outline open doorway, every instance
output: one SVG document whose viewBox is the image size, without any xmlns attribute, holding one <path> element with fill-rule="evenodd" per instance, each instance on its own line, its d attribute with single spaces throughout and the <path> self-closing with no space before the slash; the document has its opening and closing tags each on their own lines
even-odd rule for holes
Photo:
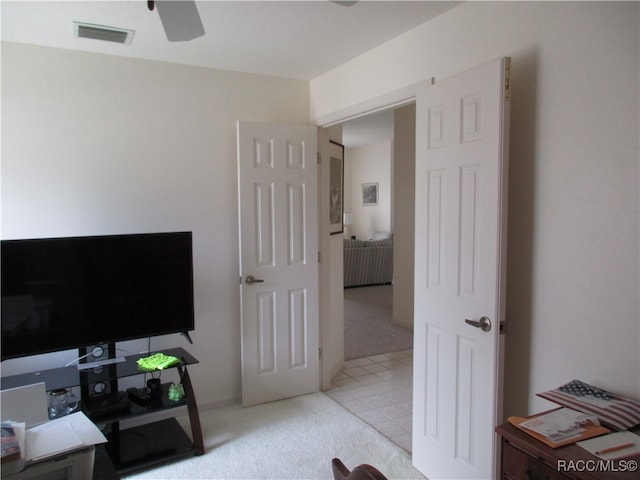
<svg viewBox="0 0 640 480">
<path fill-rule="evenodd" d="M 413 370 L 413 292 L 415 149 L 415 108 L 413 104 L 342 123 L 342 135 L 345 151 L 345 225 L 343 276 L 345 281 L 344 298 L 344 338 L 345 368 L 333 378 L 332 387 L 326 393 L 398 445 L 411 453 Z M 365 186 L 377 185 L 375 202 L 367 201 Z"/>
<path fill-rule="evenodd" d="M 415 106 L 411 104 L 354 119 L 342 124 L 342 136 L 345 147 L 344 200 L 345 212 L 343 277 L 345 286 L 344 301 L 345 361 L 373 355 L 412 349 L 413 308 L 413 252 L 415 133 Z"/>
</svg>

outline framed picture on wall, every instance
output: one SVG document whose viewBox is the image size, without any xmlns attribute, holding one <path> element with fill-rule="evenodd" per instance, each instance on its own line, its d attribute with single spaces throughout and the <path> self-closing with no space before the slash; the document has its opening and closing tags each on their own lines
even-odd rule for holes
<svg viewBox="0 0 640 480">
<path fill-rule="evenodd" d="M 330 190 L 329 194 L 330 200 L 329 218 L 330 228 L 330 235 L 343 233 L 344 190 L 344 146 L 335 142 L 331 141 L 329 149 L 330 155 L 330 167 L 329 171 L 330 181 Z"/>
<path fill-rule="evenodd" d="M 362 206 L 371 206 L 378 205 L 378 188 L 379 184 L 377 183 L 362 183 Z"/>
</svg>

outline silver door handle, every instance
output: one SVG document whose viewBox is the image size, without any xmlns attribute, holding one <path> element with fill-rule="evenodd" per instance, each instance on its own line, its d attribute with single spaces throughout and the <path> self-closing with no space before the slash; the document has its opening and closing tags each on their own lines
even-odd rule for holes
<svg viewBox="0 0 640 480">
<path fill-rule="evenodd" d="M 264 283 L 264 280 L 260 279 L 256 279 L 253 275 L 248 275 L 245 279 L 245 284 L 250 285 L 251 285 L 255 283 Z"/>
<path fill-rule="evenodd" d="M 465 319 L 465 323 L 466 323 L 474 327 L 479 328 L 485 332 L 486 332 L 490 331 L 492 326 L 491 322 L 489 318 L 485 316 L 482 316 L 479 321 Z"/>
</svg>

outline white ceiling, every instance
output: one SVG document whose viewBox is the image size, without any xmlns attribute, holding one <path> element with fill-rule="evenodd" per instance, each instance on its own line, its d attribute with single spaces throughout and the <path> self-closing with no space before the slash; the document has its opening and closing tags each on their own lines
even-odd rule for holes
<svg viewBox="0 0 640 480">
<path fill-rule="evenodd" d="M 1 0 L 1 40 L 99 53 L 305 80 L 310 80 L 409 30 L 454 7 L 460 3 L 451 1 L 392 1 L 362 0 L 349 8 L 327 0 L 269 1 L 228 1 L 196 0 L 197 6 L 206 32 L 204 36 L 188 42 L 168 42 L 157 11 L 148 11 L 146 0 L 16 1 Z M 391 135 L 388 130 L 390 119 L 388 115 L 356 121 L 345 127 L 344 140 L 346 146 L 382 141 Z M 125 45 L 74 37 L 74 21 L 135 30 L 131 45 Z M 363 122 L 370 127 L 362 127 Z"/>
<path fill-rule="evenodd" d="M 268 1 L 226 1 L 200 0 L 196 2 L 206 32 L 204 36 L 188 42 L 168 42 L 157 11 L 149 11 L 145 0 L 34 1 L 2 1 L 2 40 L 154 60 L 290 78 L 309 80 L 423 23 L 460 2 L 412 1 L 379 1 L 363 0 L 350 7 L 342 6 L 328 0 Z M 131 46 L 74 37 L 73 21 L 136 30 Z"/>
</svg>

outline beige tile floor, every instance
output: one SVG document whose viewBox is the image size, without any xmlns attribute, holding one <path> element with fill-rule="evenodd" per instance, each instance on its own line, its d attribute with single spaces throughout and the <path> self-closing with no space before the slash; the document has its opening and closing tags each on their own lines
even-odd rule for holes
<svg viewBox="0 0 640 480">
<path fill-rule="evenodd" d="M 383 354 L 347 361 L 344 370 L 333 379 L 331 388 L 325 393 L 405 450 L 411 453 L 412 435 L 412 372 L 413 350 Z"/>
</svg>

